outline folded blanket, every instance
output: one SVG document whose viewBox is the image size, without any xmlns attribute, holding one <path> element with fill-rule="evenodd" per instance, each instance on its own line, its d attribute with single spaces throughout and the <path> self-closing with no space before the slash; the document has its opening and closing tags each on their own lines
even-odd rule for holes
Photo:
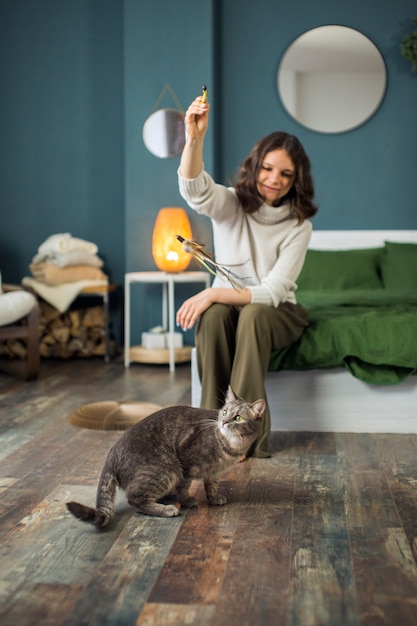
<svg viewBox="0 0 417 626">
<path fill-rule="evenodd" d="M 54 286 L 84 280 L 107 280 L 107 276 L 99 268 L 88 265 L 74 265 L 61 268 L 52 263 L 41 263 L 37 264 L 30 264 L 29 268 L 34 278 L 38 281 L 46 284 L 50 286 Z"/>
<path fill-rule="evenodd" d="M 55 308 L 61 313 L 65 312 L 83 289 L 86 287 L 95 286 L 106 286 L 109 281 L 95 280 L 86 280 L 54 286 L 50 286 L 40 282 L 30 277 L 24 277 L 22 281 L 22 285 L 29 287 Z"/>
<path fill-rule="evenodd" d="M 96 254 L 98 251 L 97 245 L 79 238 L 72 237 L 70 233 L 53 234 L 44 241 L 38 248 L 38 253 L 40 254 L 61 253 L 76 249 L 88 251 L 92 254 Z"/>
<path fill-rule="evenodd" d="M 63 267 L 74 265 L 90 265 L 96 267 L 104 267 L 104 262 L 97 254 L 93 254 L 86 250 L 75 249 L 60 253 L 56 252 L 44 254 L 37 253 L 32 260 L 32 264 L 36 264 L 46 262 L 54 263 L 56 266 Z"/>
</svg>

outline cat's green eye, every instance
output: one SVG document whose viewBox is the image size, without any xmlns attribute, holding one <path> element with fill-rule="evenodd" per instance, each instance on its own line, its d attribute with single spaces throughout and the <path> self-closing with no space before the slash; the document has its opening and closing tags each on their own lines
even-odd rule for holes
<svg viewBox="0 0 417 626">
<path fill-rule="evenodd" d="M 222 412 L 222 415 L 225 416 L 226 416 L 228 412 L 225 408 Z"/>
<path fill-rule="evenodd" d="M 238 422 L 242 421 L 243 418 L 239 415 L 236 416 L 234 421 Z"/>
</svg>

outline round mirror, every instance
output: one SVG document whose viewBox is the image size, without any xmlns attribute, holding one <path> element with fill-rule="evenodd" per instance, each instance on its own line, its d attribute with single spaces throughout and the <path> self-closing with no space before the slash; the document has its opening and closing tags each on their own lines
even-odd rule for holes
<svg viewBox="0 0 417 626">
<path fill-rule="evenodd" d="M 147 148 L 151 153 L 160 158 L 166 158 L 176 156 L 182 152 L 185 142 L 185 134 L 184 115 L 179 110 L 166 108 L 168 109 L 159 109 L 149 116 L 143 127 L 143 140 Z"/>
<path fill-rule="evenodd" d="M 337 133 L 353 129 L 362 124 L 375 113 L 382 101 L 386 87 L 386 68 L 381 54 L 375 45 L 363 34 L 349 27 L 329 25 L 313 29 L 301 35 L 289 47 L 283 57 L 278 70 L 278 91 L 283 104 L 288 113 L 297 121 L 308 128 L 325 133 Z"/>
</svg>

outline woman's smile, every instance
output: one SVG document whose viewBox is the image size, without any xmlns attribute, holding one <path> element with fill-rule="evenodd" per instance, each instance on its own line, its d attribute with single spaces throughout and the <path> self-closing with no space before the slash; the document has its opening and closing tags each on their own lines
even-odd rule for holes
<svg viewBox="0 0 417 626">
<path fill-rule="evenodd" d="M 259 169 L 257 183 L 258 191 L 264 199 L 266 203 L 272 205 L 289 192 L 295 180 L 295 168 L 293 163 L 287 152 L 281 148 L 267 153 Z"/>
<path fill-rule="evenodd" d="M 264 189 L 274 192 L 278 192 L 281 190 L 278 188 L 276 188 L 268 185 L 264 183 L 261 185 L 265 188 Z"/>
</svg>

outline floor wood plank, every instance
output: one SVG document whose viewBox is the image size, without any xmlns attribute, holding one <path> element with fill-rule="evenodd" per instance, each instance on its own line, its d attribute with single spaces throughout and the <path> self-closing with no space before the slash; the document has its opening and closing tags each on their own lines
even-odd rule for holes
<svg viewBox="0 0 417 626">
<path fill-rule="evenodd" d="M 355 576 L 357 583 L 357 592 L 361 624 L 380 624 L 384 626 L 390 626 L 396 624 L 417 624 L 417 577 L 416 564 L 404 534 L 401 529 L 397 528 L 374 529 L 370 528 L 358 528 L 350 531 L 350 535 Z"/>
<path fill-rule="evenodd" d="M 342 477 L 337 457 L 321 455 L 313 457 L 299 457 L 299 467 L 296 477 L 294 504 L 294 517 L 292 543 L 291 590 L 290 603 L 287 622 L 288 626 L 326 624 L 342 624 L 346 626 L 355 626 L 359 624 L 356 593 L 350 549 L 348 532 L 346 527 Z"/>
<path fill-rule="evenodd" d="M 134 624 L 138 617 L 150 593 L 159 572 L 170 550 L 172 544 L 183 522 L 184 517 L 170 518 L 151 518 L 130 512 L 129 519 L 108 553 L 96 567 L 93 575 L 64 624 L 82 626 L 101 626 L 109 624 Z M 92 614 L 92 598 L 100 598 L 95 606 Z M 101 531 L 95 531 L 99 536 Z"/>
<path fill-rule="evenodd" d="M 232 623 L 237 623 L 247 626 L 254 624 L 274 624 L 278 626 L 286 623 L 286 615 L 288 604 L 288 592 L 290 556 L 289 551 L 291 532 L 292 514 L 291 510 L 269 502 L 243 509 L 231 551 L 220 595 L 217 604 L 215 626 L 226 626 Z M 252 558 L 255 553 L 258 558 Z"/>
<path fill-rule="evenodd" d="M 9 605 L 1 615 L 1 620 L 2 626 L 32 626 L 36 625 L 49 626 L 61 626 L 67 614 L 71 613 L 72 607 L 83 586 L 72 586 L 56 584 L 46 584 L 36 583 L 23 586 L 17 591 L 13 603 Z"/>
<path fill-rule="evenodd" d="M 173 604 L 155 604 L 150 603 L 146 604 L 137 621 L 135 626 L 177 626 L 181 625 L 188 626 L 204 626 L 215 623 L 215 605 Z"/>
</svg>

